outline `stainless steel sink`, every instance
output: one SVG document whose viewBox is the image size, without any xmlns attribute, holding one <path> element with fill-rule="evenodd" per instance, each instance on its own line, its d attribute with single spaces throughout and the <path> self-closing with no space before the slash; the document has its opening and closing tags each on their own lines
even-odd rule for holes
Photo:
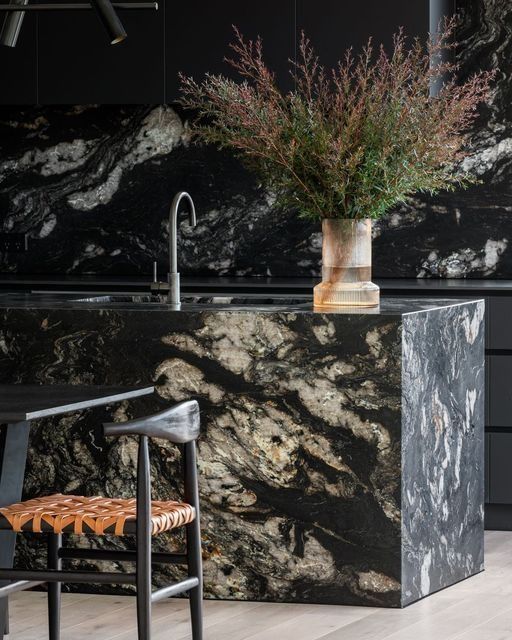
<svg viewBox="0 0 512 640">
<path fill-rule="evenodd" d="M 279 296 L 277 297 L 247 294 L 243 296 L 208 295 L 200 296 L 185 296 L 181 298 L 183 307 L 199 305 L 232 306 L 253 306 L 258 307 L 263 306 L 286 307 L 311 304 L 311 296 Z M 167 305 L 166 295 L 162 296 L 146 294 L 121 294 L 119 295 L 103 295 L 82 297 L 72 299 L 74 303 L 109 305 L 138 305 L 142 304 L 159 305 Z"/>
<path fill-rule="evenodd" d="M 120 295 L 104 295 L 90 296 L 72 299 L 73 302 L 81 303 L 98 304 L 165 304 L 166 300 L 165 296 L 159 296 L 146 294 L 134 295 L 122 294 Z"/>
</svg>

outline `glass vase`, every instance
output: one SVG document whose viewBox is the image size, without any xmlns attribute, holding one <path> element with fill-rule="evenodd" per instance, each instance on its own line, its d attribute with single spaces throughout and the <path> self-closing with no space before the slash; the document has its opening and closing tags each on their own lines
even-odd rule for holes
<svg viewBox="0 0 512 640">
<path fill-rule="evenodd" d="M 314 288 L 314 307 L 320 309 L 330 309 L 348 307 L 374 307 L 379 305 L 379 287 L 371 282 L 372 244 L 372 230 L 371 219 L 333 219 L 322 220 L 323 241 L 322 246 L 322 282 Z"/>
</svg>

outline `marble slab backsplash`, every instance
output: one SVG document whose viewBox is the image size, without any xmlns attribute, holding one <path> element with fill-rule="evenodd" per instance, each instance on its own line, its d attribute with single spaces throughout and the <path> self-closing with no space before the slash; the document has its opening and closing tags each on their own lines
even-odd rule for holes
<svg viewBox="0 0 512 640">
<path fill-rule="evenodd" d="M 294 213 L 277 208 L 271 195 L 227 153 L 190 144 L 186 115 L 170 105 L 142 106 L 84 106 L 0 108 L 0 230 L 29 233 L 30 252 L 23 254 L 0 254 L 0 273 L 55 274 L 150 275 L 153 260 L 158 259 L 161 271 L 166 271 L 168 206 L 175 192 L 184 189 L 192 194 L 197 204 L 198 226 L 193 231 L 184 224 L 180 233 L 179 259 L 182 275 L 306 276 L 319 274 L 321 237 L 319 224 L 298 220 Z M 374 226 L 374 277 L 465 277 L 512 278 L 512 186 L 512 82 L 512 3 L 508 0 L 459 0 L 460 22 L 459 32 L 461 73 L 464 77 L 479 68 L 500 68 L 490 106 L 484 108 L 472 141 L 472 155 L 465 163 L 483 181 L 466 192 L 414 198 Z"/>
</svg>

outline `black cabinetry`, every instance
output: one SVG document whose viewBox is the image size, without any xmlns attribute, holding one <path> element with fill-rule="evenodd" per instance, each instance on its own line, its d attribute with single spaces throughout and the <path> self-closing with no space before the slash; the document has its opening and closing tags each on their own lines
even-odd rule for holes
<svg viewBox="0 0 512 640">
<path fill-rule="evenodd" d="M 493 528 L 512 529 L 512 291 L 509 295 L 491 296 L 487 299 L 488 351 L 487 363 L 488 399 L 487 423 L 489 442 L 489 482 L 487 516 L 488 525 Z"/>
<path fill-rule="evenodd" d="M 487 345 L 489 349 L 502 352 L 507 350 L 512 351 L 512 290 L 509 295 L 495 296 L 488 297 L 487 302 L 487 318 L 488 336 Z"/>
<path fill-rule="evenodd" d="M 484 465 L 485 471 L 485 498 L 484 496 L 485 503 L 489 503 L 489 487 L 490 483 L 489 476 L 490 467 L 489 463 L 490 453 L 490 434 L 486 432 L 485 437 L 485 461 Z"/>
<path fill-rule="evenodd" d="M 0 77 L 3 81 L 0 104 L 85 104 L 89 103 L 144 104 L 171 102 L 179 96 L 178 71 L 201 79 L 206 72 L 231 74 L 232 70 L 222 59 L 230 55 L 229 43 L 233 41 L 233 24 L 248 38 L 262 37 L 265 60 L 276 75 L 279 84 L 284 90 L 293 87 L 288 59 L 295 59 L 298 34 L 303 28 L 316 47 L 322 61 L 326 66 L 336 64 L 348 46 L 359 48 L 371 36 L 390 45 L 392 34 L 402 25 L 408 34 L 425 36 L 428 31 L 430 0 L 400 0 L 356 2 L 343 2 L 337 0 L 262 0 L 247 2 L 236 0 L 219 0 L 214 3 L 198 0 L 176 3 L 166 0 L 159 0 L 159 11 L 119 11 L 129 36 L 125 42 L 111 46 L 94 11 L 58 11 L 26 14 L 18 45 L 15 49 L 0 46 Z"/>
<path fill-rule="evenodd" d="M 220 0 L 214 3 L 206 3 L 201 0 L 191 0 L 180 3 L 180 6 L 167 11 L 166 22 L 167 45 L 166 70 L 167 102 L 177 99 L 179 92 L 178 72 L 181 72 L 198 80 L 205 76 L 206 72 L 223 74 L 232 77 L 234 72 L 223 59 L 232 55 L 229 45 L 234 41 L 233 25 L 237 26 L 246 39 L 255 40 L 258 35 L 262 38 L 265 62 L 275 73 L 281 87 L 288 90 L 292 86 L 288 60 L 295 58 L 295 0 L 260 0 L 256 2 L 241 2 L 237 0 Z"/>
<path fill-rule="evenodd" d="M 119 15 L 128 34 L 128 38 L 120 44 L 110 45 L 105 31 L 93 11 L 46 12 L 39 14 L 38 45 L 38 100 L 41 104 L 140 103 L 163 103 L 165 99 L 165 36 L 164 31 L 165 3 L 161 3 L 158 11 L 144 10 L 119 11 Z M 5 54 L 0 50 L 0 59 Z"/>
<path fill-rule="evenodd" d="M 378 44 L 382 43 L 389 49 L 392 44 L 393 35 L 402 26 L 409 37 L 420 36 L 425 39 L 429 30 L 429 1 L 389 0 L 385 3 L 380 0 L 365 0 L 365 2 L 340 2 L 340 0 L 297 0 L 297 22 L 298 40 L 302 30 L 311 41 L 322 63 L 327 66 L 334 66 L 343 56 L 347 48 L 352 47 L 355 53 L 359 53 L 370 37 Z"/>
<path fill-rule="evenodd" d="M 488 434 L 489 438 L 489 462 L 488 479 L 489 483 L 488 494 L 488 502 L 492 504 L 501 505 L 507 504 L 512 506 L 512 433 L 507 433 L 493 432 Z"/>
<path fill-rule="evenodd" d="M 487 424 L 490 427 L 503 427 L 512 428 L 512 355 L 504 354 L 496 354 L 488 356 L 487 361 L 488 401 Z"/>
<path fill-rule="evenodd" d="M 16 47 L 0 47 L 0 84 L 2 88 L 0 92 L 0 104 L 37 104 L 37 27 L 38 17 L 35 13 L 31 14 L 27 12 L 24 19 L 21 33 Z M 0 28 L 3 23 L 6 12 L 0 12 Z"/>
</svg>

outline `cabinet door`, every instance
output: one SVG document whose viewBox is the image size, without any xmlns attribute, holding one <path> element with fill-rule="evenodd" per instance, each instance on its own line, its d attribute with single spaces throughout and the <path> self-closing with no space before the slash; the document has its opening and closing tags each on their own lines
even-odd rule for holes
<svg viewBox="0 0 512 640">
<path fill-rule="evenodd" d="M 429 30 L 429 0 L 366 0 L 362 2 L 343 2 L 339 0 L 297 0 L 297 12 L 298 42 L 302 31 L 311 41 L 320 59 L 320 63 L 326 67 L 334 67 L 349 47 L 353 47 L 354 53 L 358 53 L 371 36 L 376 45 L 383 43 L 389 51 L 393 35 L 402 26 L 407 36 L 413 37 L 418 36 L 425 38 Z"/>
<path fill-rule="evenodd" d="M 490 433 L 490 440 L 489 472 L 490 480 L 490 502 L 494 504 L 512 504 L 512 433 Z"/>
<path fill-rule="evenodd" d="M 485 503 L 490 503 L 490 439 L 493 434 L 487 433 L 485 435 L 485 489 Z"/>
<path fill-rule="evenodd" d="M 161 2 L 158 11 L 150 10 L 118 11 L 128 36 L 122 43 L 110 45 L 107 35 L 94 10 L 42 13 L 39 17 L 39 101 L 43 104 L 134 103 L 164 103 L 164 46 L 165 2 Z"/>
<path fill-rule="evenodd" d="M 16 47 L 0 46 L 0 82 L 2 89 L 0 93 L 0 104 L 7 105 L 37 104 L 37 51 L 36 47 L 37 39 L 36 30 L 38 16 L 34 13 L 26 12 Z M 6 12 L 0 12 L 0 29 L 3 24 Z"/>
<path fill-rule="evenodd" d="M 512 427 L 512 356 L 506 355 L 492 355 L 487 358 L 488 372 L 489 395 L 488 400 L 489 405 L 488 418 L 488 425 L 494 427 Z"/>
<path fill-rule="evenodd" d="M 237 26 L 245 38 L 255 39 L 258 35 L 262 37 L 264 56 L 266 63 L 276 74 L 280 87 L 287 89 L 292 86 L 288 60 L 295 56 L 295 0 L 262 0 L 247 2 L 236 0 L 220 0 L 212 3 L 199 0 L 177 3 L 171 11 L 168 7 L 166 19 L 166 70 L 167 102 L 174 100 L 179 96 L 178 72 L 182 72 L 198 80 L 203 78 L 206 72 L 219 73 L 233 77 L 237 77 L 228 64 L 223 59 L 231 56 L 230 44 L 234 39 L 233 25 Z"/>
<path fill-rule="evenodd" d="M 508 296 L 499 297 L 495 296 L 489 298 L 488 309 L 487 323 L 488 331 L 488 341 L 487 345 L 489 349 L 493 349 L 512 350 L 512 299 Z"/>
</svg>

